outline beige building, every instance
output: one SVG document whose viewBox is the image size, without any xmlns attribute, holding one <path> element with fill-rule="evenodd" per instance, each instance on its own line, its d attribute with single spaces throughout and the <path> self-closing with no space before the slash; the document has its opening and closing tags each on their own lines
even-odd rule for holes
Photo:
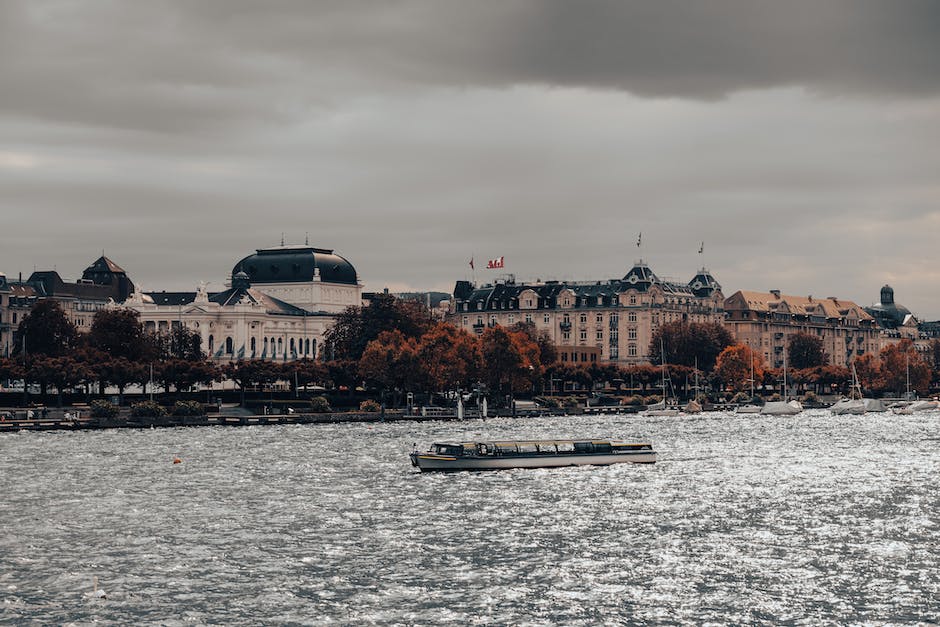
<svg viewBox="0 0 940 627">
<path fill-rule="evenodd" d="M 789 296 L 776 291 L 767 292 L 737 291 L 724 301 L 725 324 L 739 342 L 747 345 L 763 357 L 766 365 L 777 368 L 782 367 L 789 335 L 801 332 L 815 335 L 823 340 L 823 347 L 833 365 L 848 366 L 855 357 L 868 353 L 878 353 L 880 346 L 880 330 L 874 318 L 856 303 L 831 297 L 820 299 L 809 296 Z"/>
<path fill-rule="evenodd" d="M 0 357 L 8 357 L 14 352 L 14 337 L 22 320 L 31 310 L 37 299 L 36 291 L 30 286 L 19 283 L 9 283 L 4 274 L 0 273 Z"/>
<path fill-rule="evenodd" d="M 329 250 L 303 246 L 282 246 L 261 250 L 241 260 L 233 269 L 231 287 L 223 292 L 210 293 L 202 286 L 194 292 L 135 292 L 123 305 L 138 311 L 146 331 L 164 333 L 181 324 L 200 335 L 202 348 L 213 360 L 222 362 L 243 359 L 291 360 L 320 357 L 326 331 L 334 324 L 337 315 L 351 305 L 362 304 L 362 288 L 355 270 L 348 261 Z"/>
<path fill-rule="evenodd" d="M 675 321 L 698 322 L 721 322 L 724 316 L 722 288 L 706 269 L 702 269 L 688 284 L 662 280 L 641 260 L 621 279 L 586 282 L 556 282 L 516 283 L 513 277 L 480 286 L 464 281 L 457 281 L 447 318 L 453 325 L 480 334 L 487 326 L 510 326 L 519 322 L 531 322 L 538 330 L 547 332 L 564 359 L 632 364 L 648 363 L 648 348 L 654 332 L 660 325 Z"/>
</svg>

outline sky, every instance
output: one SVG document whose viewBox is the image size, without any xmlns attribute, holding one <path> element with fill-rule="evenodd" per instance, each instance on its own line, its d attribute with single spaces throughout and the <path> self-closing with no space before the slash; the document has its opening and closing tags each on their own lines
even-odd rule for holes
<svg viewBox="0 0 940 627">
<path fill-rule="evenodd" d="M 892 284 L 896 299 L 926 321 L 940 317 L 940 2 L 899 0 L 577 1 L 558 0 L 325 2 L 262 0 L 96 1 L 0 0 L 0 270 L 12 278 L 50 268 L 73 280 L 104 251 L 146 290 L 192 290 L 202 280 L 221 290 L 236 261 L 262 247 L 309 242 L 349 258 L 368 291 L 451 291 L 456 280 L 491 281 L 511 272 L 518 279 L 596 280 L 622 278 L 640 257 L 661 277 L 687 282 L 705 264 L 729 296 L 739 288 L 877 303 L 882 284 Z M 505 257 L 502 271 L 484 269 L 486 259 Z"/>
</svg>

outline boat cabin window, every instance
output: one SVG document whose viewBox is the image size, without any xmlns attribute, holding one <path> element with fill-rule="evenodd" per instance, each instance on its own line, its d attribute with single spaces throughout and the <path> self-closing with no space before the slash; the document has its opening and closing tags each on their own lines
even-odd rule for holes
<svg viewBox="0 0 940 627">
<path fill-rule="evenodd" d="M 557 442 L 556 444 L 558 453 L 566 453 L 575 451 L 574 443 L 570 442 Z"/>
<path fill-rule="evenodd" d="M 518 452 L 527 454 L 536 453 L 538 452 L 538 448 L 536 444 L 531 442 L 518 443 Z"/>
<path fill-rule="evenodd" d="M 574 442 L 574 451 L 578 453 L 591 453 L 594 449 L 594 445 L 590 442 Z"/>
<path fill-rule="evenodd" d="M 647 444 L 622 444 L 612 447 L 617 451 L 633 451 L 652 450 L 651 445 Z"/>
<path fill-rule="evenodd" d="M 434 452 L 438 454 L 448 455 L 455 456 L 461 456 L 463 453 L 463 447 L 459 445 L 434 444 Z"/>
<path fill-rule="evenodd" d="M 594 443 L 594 453 L 611 453 L 612 449 L 611 444 L 607 442 L 601 443 Z"/>
</svg>

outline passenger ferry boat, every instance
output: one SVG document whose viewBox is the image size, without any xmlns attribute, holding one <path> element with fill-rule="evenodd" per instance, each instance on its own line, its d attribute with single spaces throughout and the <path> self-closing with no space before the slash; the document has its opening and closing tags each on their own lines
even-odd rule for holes
<svg viewBox="0 0 940 627">
<path fill-rule="evenodd" d="M 618 463 L 656 463 L 656 454 L 649 442 L 626 442 L 586 439 L 582 440 L 545 440 L 470 442 L 435 442 L 427 452 L 419 452 L 416 448 L 410 455 L 412 465 L 424 471 L 473 470 L 489 470 L 519 468 L 540 468 L 587 465 L 608 465 Z"/>
</svg>

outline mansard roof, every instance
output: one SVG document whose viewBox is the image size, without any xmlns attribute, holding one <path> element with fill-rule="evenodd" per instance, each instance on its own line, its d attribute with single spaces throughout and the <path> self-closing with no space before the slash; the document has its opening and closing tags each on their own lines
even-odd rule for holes
<svg viewBox="0 0 940 627">
<path fill-rule="evenodd" d="M 852 315 L 860 320 L 873 320 L 871 316 L 860 306 L 852 301 L 829 297 L 821 299 L 817 299 L 810 296 L 798 296 L 782 294 L 778 292 L 761 292 L 741 290 L 726 299 L 725 309 L 748 310 L 767 313 L 782 312 L 795 315 L 820 316 L 829 319 L 837 319 Z"/>
<path fill-rule="evenodd" d="M 84 270 L 83 278 L 90 278 L 84 275 L 94 273 L 126 274 L 126 272 L 112 260 L 103 255 Z"/>
<path fill-rule="evenodd" d="M 705 297 L 710 296 L 713 292 L 721 290 L 721 286 L 714 278 L 707 269 L 703 267 L 693 278 L 689 283 L 689 286 L 694 295 L 698 297 Z"/>
<path fill-rule="evenodd" d="M 620 294 L 633 290 L 645 293 L 654 287 L 671 296 L 694 298 L 709 297 L 714 291 L 720 291 L 720 286 L 705 269 L 688 284 L 662 280 L 641 260 L 621 279 L 586 282 L 569 282 L 549 281 L 533 283 L 516 283 L 512 280 L 477 286 L 467 281 L 457 281 L 454 290 L 454 300 L 469 303 L 468 310 L 488 310 L 527 309 L 519 304 L 519 299 L 524 292 L 531 291 L 537 295 L 539 303 L 532 303 L 537 308 L 556 308 L 562 292 L 569 291 L 575 299 L 569 304 L 574 307 L 607 307 L 617 304 Z"/>
</svg>

